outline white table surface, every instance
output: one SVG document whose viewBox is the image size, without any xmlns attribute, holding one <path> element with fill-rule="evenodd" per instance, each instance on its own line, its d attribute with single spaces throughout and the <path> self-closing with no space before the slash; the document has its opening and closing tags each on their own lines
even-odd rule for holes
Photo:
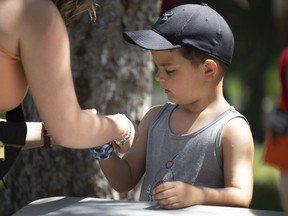
<svg viewBox="0 0 288 216">
<path fill-rule="evenodd" d="M 159 208 L 152 202 L 125 201 L 121 200 L 100 199 L 96 198 L 72 197 L 53 197 L 36 200 L 32 202 L 23 208 L 16 212 L 13 216 L 34 216 L 49 215 L 57 216 L 61 215 L 68 216 L 72 216 L 76 215 L 87 216 L 97 215 L 102 216 L 130 216 L 134 215 L 149 216 L 153 215 L 160 216 L 167 216 L 171 215 L 175 216 L 179 215 L 184 216 L 204 216 L 208 215 L 219 216 L 278 216 L 284 216 L 283 212 L 261 210 L 257 210 L 242 208 L 200 205 L 174 210 L 167 210 Z"/>
</svg>

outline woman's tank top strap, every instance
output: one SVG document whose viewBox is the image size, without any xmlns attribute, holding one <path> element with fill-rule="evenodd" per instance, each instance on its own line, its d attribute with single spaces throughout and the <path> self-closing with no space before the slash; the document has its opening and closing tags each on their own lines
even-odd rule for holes
<svg viewBox="0 0 288 216">
<path fill-rule="evenodd" d="M 21 61 L 21 58 L 10 53 L 0 47 L 0 57 L 2 57 L 12 61 Z"/>
</svg>

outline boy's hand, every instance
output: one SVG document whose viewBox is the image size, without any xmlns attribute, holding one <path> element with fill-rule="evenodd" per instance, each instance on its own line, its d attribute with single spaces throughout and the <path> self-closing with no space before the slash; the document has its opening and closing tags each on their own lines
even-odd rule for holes
<svg viewBox="0 0 288 216">
<path fill-rule="evenodd" d="M 197 204 L 199 204 L 197 200 L 198 200 L 198 195 L 199 191 L 197 187 L 178 181 L 174 181 L 176 182 L 165 182 L 156 187 L 153 191 L 153 200 L 160 206 L 164 208 L 171 209 L 173 209 L 185 207 Z"/>
</svg>

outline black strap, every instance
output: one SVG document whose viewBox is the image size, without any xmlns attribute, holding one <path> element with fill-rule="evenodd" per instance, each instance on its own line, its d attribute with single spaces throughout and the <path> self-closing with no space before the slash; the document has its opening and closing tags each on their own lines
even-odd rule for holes
<svg viewBox="0 0 288 216">
<path fill-rule="evenodd" d="M 6 120 L 10 122 L 24 122 L 24 114 L 22 108 L 22 107 L 20 104 L 18 107 L 6 113 Z"/>
<path fill-rule="evenodd" d="M 6 118 L 7 122 L 0 122 L 0 139 L 5 145 L 5 143 L 15 145 L 23 146 L 25 143 L 26 136 L 27 132 L 27 127 L 25 122 L 24 121 L 24 116 L 21 105 L 16 108 L 6 113 Z M 10 146 L 5 146 L 5 160 L 1 160 L 0 163 L 0 179 L 2 179 L 10 169 L 16 160 L 21 150 L 21 148 L 17 148 Z"/>
<path fill-rule="evenodd" d="M 26 123 L 24 122 L 0 122 L 0 139 L 5 145 L 5 143 L 14 145 L 18 145 L 23 146 L 25 143 L 26 136 L 27 130 Z"/>
</svg>

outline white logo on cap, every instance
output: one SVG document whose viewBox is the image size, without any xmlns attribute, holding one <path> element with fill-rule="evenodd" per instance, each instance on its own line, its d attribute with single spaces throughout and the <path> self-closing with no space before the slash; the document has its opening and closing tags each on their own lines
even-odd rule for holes
<svg viewBox="0 0 288 216">
<path fill-rule="evenodd" d="M 169 18 L 173 15 L 173 11 L 167 11 L 169 12 L 165 12 L 162 16 L 161 19 L 161 23 L 165 22 L 165 20 L 166 22 L 168 18 Z"/>
</svg>

